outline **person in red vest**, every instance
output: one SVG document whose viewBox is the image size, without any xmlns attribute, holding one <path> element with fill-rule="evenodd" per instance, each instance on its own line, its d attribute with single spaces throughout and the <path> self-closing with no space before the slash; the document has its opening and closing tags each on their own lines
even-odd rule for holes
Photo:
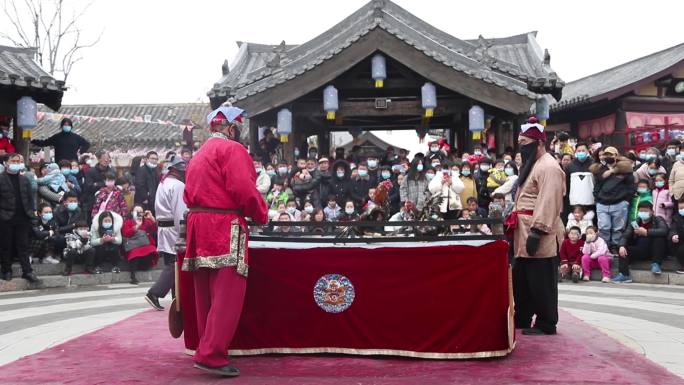
<svg viewBox="0 0 684 385">
<path fill-rule="evenodd" d="M 195 155 L 187 168 L 184 200 L 189 210 L 187 221 L 186 253 L 182 261 L 182 271 L 191 272 L 194 285 L 194 310 L 196 314 L 198 342 L 194 358 L 196 368 L 223 376 L 238 376 L 240 371 L 228 362 L 228 350 L 238 325 L 245 295 L 248 270 L 248 233 L 247 216 L 259 224 L 267 224 L 267 205 L 256 187 L 256 174 L 252 159 L 243 145 L 239 143 L 243 110 L 238 107 L 221 107 L 209 115 L 211 136 Z M 184 307 L 183 312 L 190 311 L 191 307 Z"/>
<path fill-rule="evenodd" d="M 15 153 L 15 148 L 11 142 L 9 136 L 9 120 L 4 116 L 0 116 L 0 159 L 11 153 Z"/>
</svg>

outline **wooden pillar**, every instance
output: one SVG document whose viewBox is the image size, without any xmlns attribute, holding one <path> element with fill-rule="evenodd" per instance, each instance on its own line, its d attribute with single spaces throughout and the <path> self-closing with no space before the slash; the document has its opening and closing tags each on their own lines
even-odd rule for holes
<svg viewBox="0 0 684 385">
<path fill-rule="evenodd" d="M 255 119 L 249 119 L 249 142 L 248 144 L 250 153 L 256 153 L 258 146 L 259 141 L 258 140 L 258 121 Z"/>
</svg>

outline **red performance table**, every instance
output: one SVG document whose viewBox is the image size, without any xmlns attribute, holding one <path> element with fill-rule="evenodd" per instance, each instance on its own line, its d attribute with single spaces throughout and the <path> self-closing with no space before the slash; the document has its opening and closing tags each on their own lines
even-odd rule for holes
<svg viewBox="0 0 684 385">
<path fill-rule="evenodd" d="M 239 327 L 230 350 L 230 355 L 247 355 L 273 353 L 335 353 L 369 355 L 389 355 L 441 359 L 483 358 L 505 356 L 514 349 L 513 304 L 506 241 L 463 241 L 350 244 L 250 241 L 250 266 L 246 297 Z M 195 350 L 197 338 L 186 325 L 185 340 L 187 349 Z M 189 273 L 181 273 L 181 304 L 188 287 Z"/>
</svg>

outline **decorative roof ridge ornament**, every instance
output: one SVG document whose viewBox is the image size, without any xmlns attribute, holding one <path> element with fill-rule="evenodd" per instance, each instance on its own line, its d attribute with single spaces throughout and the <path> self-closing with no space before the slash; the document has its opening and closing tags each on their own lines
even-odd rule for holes
<svg viewBox="0 0 684 385">
<path fill-rule="evenodd" d="M 373 6 L 373 15 L 376 22 L 377 22 L 381 21 L 384 17 L 384 9 L 387 4 L 387 0 L 373 0 L 372 4 Z"/>
<path fill-rule="evenodd" d="M 222 75 L 227 76 L 230 72 L 229 64 L 226 58 L 223 63 L 221 68 L 222 70 Z"/>
<path fill-rule="evenodd" d="M 282 57 L 287 47 L 284 39 L 280 44 L 272 49 L 272 56 L 266 63 L 267 67 L 272 69 L 279 68 L 281 64 Z"/>
</svg>

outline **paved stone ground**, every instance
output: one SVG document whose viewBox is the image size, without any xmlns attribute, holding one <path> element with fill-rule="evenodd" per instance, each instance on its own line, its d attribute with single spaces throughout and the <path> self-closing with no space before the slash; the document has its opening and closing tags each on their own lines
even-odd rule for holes
<svg viewBox="0 0 684 385">
<path fill-rule="evenodd" d="M 143 297 L 150 285 L 113 284 L 94 286 L 59 288 L 0 293 L 0 365 L 6 364 L 24 356 L 33 354 L 60 343 L 134 315 L 149 308 Z M 594 326 L 684 379 L 684 287 L 659 285 L 635 284 L 614 285 L 591 282 L 578 284 L 562 283 L 559 287 L 561 307 Z M 166 314 L 159 311 L 160 322 L 165 322 Z M 168 299 L 161 303 L 168 306 Z"/>
</svg>

